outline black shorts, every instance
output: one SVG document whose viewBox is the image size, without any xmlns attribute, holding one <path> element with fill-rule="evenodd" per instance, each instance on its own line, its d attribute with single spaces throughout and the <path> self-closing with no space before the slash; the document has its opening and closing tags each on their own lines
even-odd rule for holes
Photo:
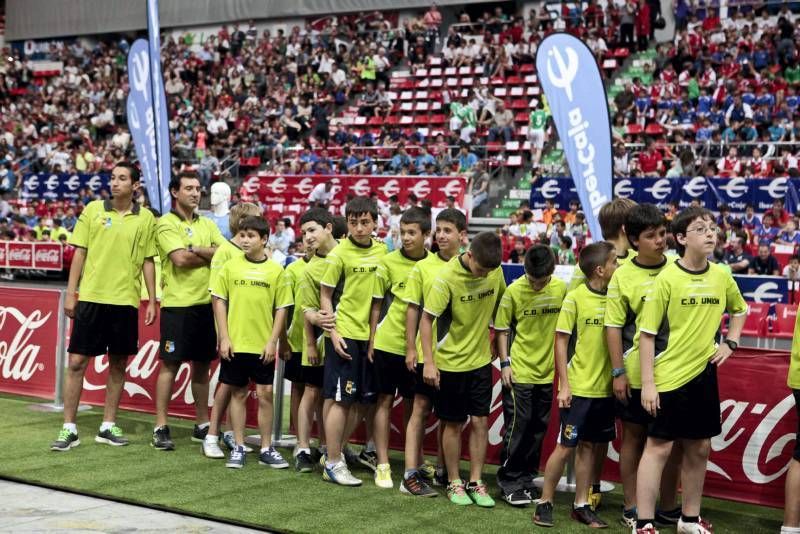
<svg viewBox="0 0 800 534">
<path fill-rule="evenodd" d="M 302 352 L 291 352 L 292 355 L 290 359 L 284 362 L 284 371 L 283 378 L 292 382 L 303 383 L 302 362 Z"/>
<path fill-rule="evenodd" d="M 477 369 L 464 372 L 456 372 L 440 371 L 440 385 L 437 397 L 434 401 L 435 413 L 440 420 L 451 422 L 465 422 L 469 416 L 489 416 L 492 386 L 492 365 L 488 364 Z"/>
<path fill-rule="evenodd" d="M 132 355 L 138 352 L 138 309 L 132 306 L 104 304 L 80 301 L 76 306 L 68 353 L 93 357 L 107 353 L 115 355 Z"/>
<path fill-rule="evenodd" d="M 558 441 L 561 445 L 571 448 L 576 447 L 579 441 L 594 443 L 607 443 L 613 441 L 616 436 L 614 397 L 592 398 L 572 396 L 570 408 L 560 408 L 560 430 Z"/>
<path fill-rule="evenodd" d="M 414 390 L 414 394 L 427 397 L 432 402 L 434 402 L 438 396 L 438 390 L 434 387 L 427 384 L 423 378 L 424 364 L 418 362 L 416 369 L 416 376 Z"/>
<path fill-rule="evenodd" d="M 236 387 L 246 387 L 251 380 L 258 385 L 273 385 L 275 370 L 275 361 L 265 364 L 261 359 L 261 355 L 245 353 L 236 353 L 230 360 L 222 359 L 220 365 L 219 382 Z"/>
<path fill-rule="evenodd" d="M 321 366 L 302 366 L 302 374 L 303 382 L 307 385 L 322 389 L 324 382 L 324 366 L 320 365 Z"/>
<path fill-rule="evenodd" d="M 216 343 L 216 331 L 211 303 L 185 307 L 171 307 L 161 308 L 160 327 L 160 359 L 167 361 L 188 361 L 209 362 L 217 358 Z"/>
<path fill-rule="evenodd" d="M 795 405 L 797 414 L 798 424 L 798 430 L 797 430 L 795 446 L 793 457 L 795 460 L 800 461 L 800 389 L 794 389 L 793 392 L 795 400 Z"/>
<path fill-rule="evenodd" d="M 415 374 L 409 371 L 405 364 L 405 357 L 398 355 L 378 350 L 374 350 L 373 366 L 375 383 L 377 392 L 380 394 L 390 395 L 394 396 L 396 393 L 405 398 L 413 398 L 414 394 Z"/>
<path fill-rule="evenodd" d="M 645 410 L 641 403 L 641 390 L 631 388 L 631 394 L 627 406 L 615 399 L 616 415 L 624 422 L 647 427 L 653 420 L 652 416 Z"/>
<path fill-rule="evenodd" d="M 325 337 L 323 397 L 347 404 L 355 402 L 362 403 L 375 403 L 377 394 L 374 384 L 374 375 L 372 365 L 367 356 L 368 341 L 344 338 L 347 348 L 347 353 L 353 358 L 348 360 L 341 357 L 335 352 L 331 339 Z"/>
<path fill-rule="evenodd" d="M 721 417 L 716 365 L 709 363 L 705 369 L 693 379 L 676 390 L 659 393 L 660 408 L 648 429 L 648 436 L 669 441 L 680 439 L 708 439 L 721 433 Z"/>
</svg>

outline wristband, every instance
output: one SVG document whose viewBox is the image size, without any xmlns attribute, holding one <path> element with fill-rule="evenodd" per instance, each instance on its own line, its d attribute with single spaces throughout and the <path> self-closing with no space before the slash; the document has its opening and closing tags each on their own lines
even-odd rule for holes
<svg viewBox="0 0 800 534">
<path fill-rule="evenodd" d="M 625 368 L 623 367 L 621 368 L 613 368 L 611 373 L 613 378 L 616 378 L 621 376 L 625 374 L 626 372 Z"/>
<path fill-rule="evenodd" d="M 508 359 L 500 362 L 500 368 L 502 369 L 507 368 L 511 366 L 511 362 L 510 358 Z"/>
</svg>

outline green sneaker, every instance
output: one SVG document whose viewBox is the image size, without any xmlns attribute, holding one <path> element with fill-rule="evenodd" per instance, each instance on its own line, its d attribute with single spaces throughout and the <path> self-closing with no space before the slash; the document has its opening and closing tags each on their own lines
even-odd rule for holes
<svg viewBox="0 0 800 534">
<path fill-rule="evenodd" d="M 466 488 L 466 492 L 469 498 L 479 506 L 490 508 L 495 506 L 495 502 L 489 495 L 485 484 L 480 479 L 476 482 L 470 482 Z"/>
<path fill-rule="evenodd" d="M 447 496 L 452 503 L 461 506 L 470 505 L 474 502 L 467 494 L 462 480 L 456 479 L 447 486 Z"/>
<path fill-rule="evenodd" d="M 60 452 L 69 451 L 70 449 L 79 445 L 80 441 L 77 434 L 73 433 L 65 428 L 62 428 L 59 433 L 56 441 L 52 443 L 51 450 Z"/>
<path fill-rule="evenodd" d="M 129 440 L 125 438 L 122 431 L 118 426 L 114 425 L 113 427 L 99 432 L 95 438 L 95 442 L 116 446 L 126 446 L 129 444 Z"/>
</svg>

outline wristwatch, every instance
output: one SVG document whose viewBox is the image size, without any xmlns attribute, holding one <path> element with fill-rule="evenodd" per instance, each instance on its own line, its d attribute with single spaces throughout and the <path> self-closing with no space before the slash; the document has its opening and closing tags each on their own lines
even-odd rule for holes
<svg viewBox="0 0 800 534">
<path fill-rule="evenodd" d="M 730 339 L 726 339 L 725 338 L 724 343 L 728 345 L 731 350 L 732 351 L 738 350 L 737 349 L 739 344 L 735 341 Z"/>
<path fill-rule="evenodd" d="M 504 361 L 501 361 L 500 364 L 501 369 L 503 369 L 511 366 L 511 359 L 509 358 Z"/>
<path fill-rule="evenodd" d="M 622 368 L 613 368 L 612 371 L 612 377 L 615 378 L 619 377 L 625 374 L 626 372 L 625 367 L 620 367 Z"/>
</svg>

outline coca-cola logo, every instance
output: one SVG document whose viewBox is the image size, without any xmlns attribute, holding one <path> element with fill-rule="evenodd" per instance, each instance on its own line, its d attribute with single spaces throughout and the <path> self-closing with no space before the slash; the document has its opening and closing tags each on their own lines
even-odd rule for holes
<svg viewBox="0 0 800 534">
<path fill-rule="evenodd" d="M 36 330 L 45 325 L 51 317 L 51 313 L 44 314 L 39 310 L 35 310 L 27 315 L 15 307 L 5 306 L 0 306 L 0 332 L 16 332 L 9 339 L 0 340 L 0 377 L 5 380 L 11 380 L 27 382 L 37 373 L 46 369 L 43 363 L 37 361 L 41 349 L 39 345 L 30 343 L 31 338 Z"/>
<path fill-rule="evenodd" d="M 59 250 L 51 248 L 52 249 L 37 249 L 35 253 L 35 261 L 38 263 L 59 263 L 61 255 Z"/>
<path fill-rule="evenodd" d="M 16 262 L 30 262 L 32 253 L 31 249 L 29 248 L 12 247 L 9 253 L 9 260 Z"/>
</svg>

